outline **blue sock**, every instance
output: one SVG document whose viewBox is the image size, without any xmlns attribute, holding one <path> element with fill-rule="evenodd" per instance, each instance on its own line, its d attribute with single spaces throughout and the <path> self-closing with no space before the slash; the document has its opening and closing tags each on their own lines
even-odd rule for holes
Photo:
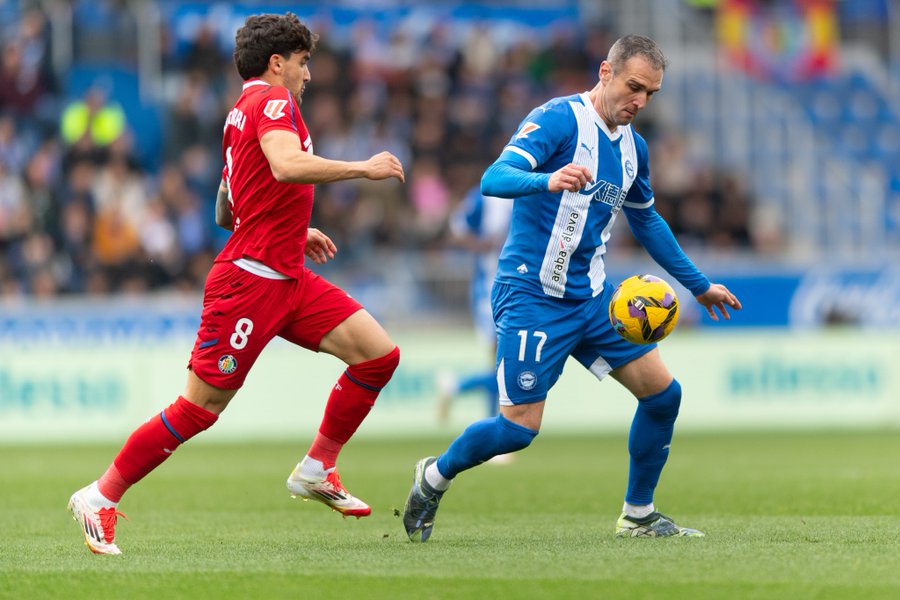
<svg viewBox="0 0 900 600">
<path fill-rule="evenodd" d="M 478 421 L 467 427 L 462 434 L 453 441 L 445 452 L 437 458 L 437 468 L 445 478 L 452 479 L 459 473 L 484 462 L 497 455 L 513 452 L 527 447 L 539 432 L 512 422 L 502 416 L 498 416 Z"/>
<path fill-rule="evenodd" d="M 625 498 L 626 502 L 637 505 L 645 505 L 653 502 L 653 493 L 669 454 L 669 446 L 673 436 L 674 426 L 681 400 L 681 385 L 674 379 L 671 384 L 662 392 L 640 399 L 631 427 L 628 444 L 630 459 L 630 466 L 627 490 Z"/>
</svg>

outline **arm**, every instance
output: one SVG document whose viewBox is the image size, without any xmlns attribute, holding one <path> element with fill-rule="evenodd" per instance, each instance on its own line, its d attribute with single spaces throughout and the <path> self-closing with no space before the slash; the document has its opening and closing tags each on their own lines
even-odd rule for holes
<svg viewBox="0 0 900 600">
<path fill-rule="evenodd" d="M 231 209 L 227 184 L 221 179 L 217 194 L 215 209 L 215 220 L 217 225 L 229 231 L 233 231 L 234 229 Z"/>
<path fill-rule="evenodd" d="M 629 225 L 633 234 L 654 260 L 691 292 L 699 303 L 705 306 L 709 315 L 714 321 L 719 319 L 713 308 L 717 308 L 725 319 L 731 319 L 726 305 L 739 310 L 742 306 L 740 302 L 724 285 L 711 283 L 684 253 L 666 222 L 653 207 L 642 209 L 633 209 L 627 211 Z"/>
<path fill-rule="evenodd" d="M 265 133 L 260 140 L 261 147 L 269 163 L 274 178 L 279 182 L 290 183 L 318 184 L 351 179 L 364 178 L 375 180 L 381 180 L 393 177 L 404 183 L 405 179 L 402 165 L 398 159 L 387 151 L 375 155 L 364 161 L 355 161 L 351 162 L 326 159 L 304 151 L 300 147 L 296 134 L 286 130 L 272 130 Z"/>
<path fill-rule="evenodd" d="M 571 163 L 552 173 L 532 172 L 530 163 L 525 157 L 505 149 L 498 159 L 486 171 L 481 182 L 481 192 L 486 195 L 508 198 L 514 198 L 544 191 L 555 193 L 563 191 L 578 191 L 594 178 L 587 167 Z"/>
</svg>

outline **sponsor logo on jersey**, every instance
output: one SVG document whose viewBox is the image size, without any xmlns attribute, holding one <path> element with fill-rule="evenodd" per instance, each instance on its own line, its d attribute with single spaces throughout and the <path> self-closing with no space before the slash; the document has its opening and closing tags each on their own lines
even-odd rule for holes
<svg viewBox="0 0 900 600">
<path fill-rule="evenodd" d="M 520 388 L 524 391 L 528 391 L 533 389 L 537 383 L 537 379 L 535 373 L 531 371 L 523 371 L 518 375 L 517 379 L 517 383 Z"/>
<path fill-rule="evenodd" d="M 516 268 L 517 272 L 521 274 L 525 274 L 528 273 L 528 269 L 526 265 L 523 263 Z"/>
<path fill-rule="evenodd" d="M 560 235 L 559 247 L 557 251 L 557 255 L 553 262 L 552 273 L 551 277 L 554 282 L 561 282 L 562 276 L 568 264 L 570 247 L 574 247 L 574 236 L 578 229 L 578 225 L 579 221 L 582 217 L 581 213 L 575 211 L 571 211 L 564 228 Z"/>
<path fill-rule="evenodd" d="M 526 122 L 516 135 L 514 139 L 521 139 L 526 137 L 530 133 L 536 131 L 542 127 L 532 122 Z"/>
<path fill-rule="evenodd" d="M 634 167 L 632 163 L 629 159 L 626 159 L 624 166 L 625 170 L 626 173 L 629 178 L 633 178 L 634 176 Z"/>
<path fill-rule="evenodd" d="M 578 193 L 582 195 L 592 196 L 592 201 L 599 201 L 612 207 L 614 212 L 620 209 L 626 195 L 626 190 L 617 185 L 604 180 L 600 180 L 584 187 Z"/>
<path fill-rule="evenodd" d="M 231 374 L 236 370 L 237 366 L 237 361 L 233 355 L 227 354 L 229 355 L 224 355 L 218 359 L 218 367 L 220 371 L 224 374 Z"/>
<path fill-rule="evenodd" d="M 609 184 L 608 182 L 602 180 L 591 183 L 588 183 L 585 187 L 580 189 L 578 192 L 579 194 L 589 196 L 593 195 L 597 190 L 602 188 Z"/>
<path fill-rule="evenodd" d="M 287 104 L 287 100 L 269 100 L 266 105 L 263 111 L 266 116 L 273 120 L 279 119 L 285 115 L 284 109 Z"/>
</svg>

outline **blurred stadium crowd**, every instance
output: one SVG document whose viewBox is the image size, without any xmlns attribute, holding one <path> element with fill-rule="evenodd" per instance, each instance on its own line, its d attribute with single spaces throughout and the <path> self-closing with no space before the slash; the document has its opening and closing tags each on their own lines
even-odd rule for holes
<svg viewBox="0 0 900 600">
<path fill-rule="evenodd" d="M 143 293 L 152 290 L 197 292 L 227 233 L 215 229 L 213 205 L 221 171 L 221 130 L 224 118 L 241 89 L 227 46 L 211 20 L 196 28 L 188 44 L 175 45 L 163 23 L 159 107 L 161 139 L 158 155 L 148 160 L 136 145 L 135 126 L 105 80 L 98 76 L 78 97 L 67 97 L 62 75 L 53 68 L 50 23 L 41 3 L 12 10 L 7 2 L 0 69 L 0 297 L 48 297 L 77 294 Z M 440 23 L 416 39 L 400 27 L 388 30 L 360 20 L 348 43 L 336 44 L 325 22 L 310 23 L 321 35 L 302 109 L 319 155 L 350 160 L 361 159 L 387 148 L 406 165 L 407 184 L 348 182 L 318 187 L 313 223 L 335 239 L 344 265 L 382 250 L 439 253 L 444 251 L 448 216 L 466 191 L 475 185 L 528 110 L 553 96 L 591 89 L 597 70 L 615 36 L 615 28 L 603 23 L 580 30 L 559 27 L 542 39 L 524 36 L 500 44 L 485 25 L 461 40 Z M 650 109 L 635 126 L 650 142 L 657 205 L 685 247 L 729 251 L 778 252 L 780 239 L 754 230 L 753 202 L 740 175 L 688 161 L 680 131 L 661 126 Z M 134 68 L 138 58 L 125 41 L 139 26 L 125 2 L 98 0 L 94 12 L 73 11 L 73 34 L 82 54 L 116 56 L 126 68 Z M 99 9 L 110 26 L 90 26 Z"/>
</svg>

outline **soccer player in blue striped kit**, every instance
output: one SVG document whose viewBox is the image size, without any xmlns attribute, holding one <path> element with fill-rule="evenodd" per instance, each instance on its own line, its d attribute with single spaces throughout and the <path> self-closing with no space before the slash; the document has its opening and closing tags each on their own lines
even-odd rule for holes
<svg viewBox="0 0 900 600">
<path fill-rule="evenodd" d="M 661 87 L 667 60 L 656 43 L 645 36 L 629 35 L 617 40 L 600 66 L 598 84 L 588 92 L 553 99 L 530 112 L 499 156 L 482 178 L 482 193 L 514 199 L 511 229 L 501 254 L 491 302 L 498 333 L 497 372 L 501 410 L 498 416 L 474 422 L 439 456 L 419 460 L 402 519 L 410 540 L 424 542 L 430 537 L 440 500 L 456 475 L 497 455 L 525 449 L 539 432 L 546 396 L 561 374 L 566 359 L 572 356 L 599 379 L 609 374 L 637 397 L 637 407 L 629 435 L 630 468 L 623 510 L 615 526 L 617 537 L 703 536 L 701 531 L 680 526 L 655 509 L 652 496 L 667 458 L 682 395 L 681 388 L 662 360 L 655 344 L 636 345 L 619 337 L 608 321 L 607 310 L 614 287 L 605 277 L 604 256 L 615 219 L 623 211 L 633 233 L 654 260 L 693 294 L 714 320 L 731 318 L 727 308 L 741 309 L 740 301 L 723 285 L 712 282 L 687 258 L 668 226 L 655 209 L 646 141 L 632 129 L 631 122 Z"/>
</svg>

